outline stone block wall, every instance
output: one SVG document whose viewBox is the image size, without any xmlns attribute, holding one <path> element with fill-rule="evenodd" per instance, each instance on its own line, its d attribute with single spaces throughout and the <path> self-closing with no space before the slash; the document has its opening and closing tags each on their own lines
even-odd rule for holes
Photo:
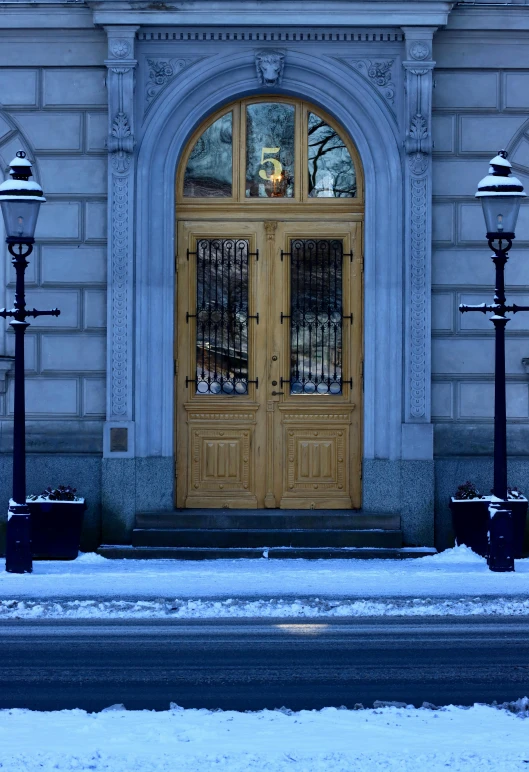
<svg viewBox="0 0 529 772">
<path fill-rule="evenodd" d="M 493 446 L 494 388 L 494 328 L 487 315 L 475 313 L 460 315 L 459 303 L 491 302 L 494 294 L 494 269 L 485 237 L 486 230 L 480 204 L 474 197 L 479 180 L 486 175 L 490 158 L 503 148 L 507 149 L 516 174 L 529 190 L 529 71 L 524 71 L 524 53 L 529 51 L 529 37 L 521 31 L 514 54 L 511 33 L 486 30 L 458 31 L 458 19 L 473 20 L 477 29 L 481 18 L 478 11 L 459 17 L 456 13 L 448 28 L 435 36 L 434 58 L 437 62 L 433 98 L 434 163 L 433 168 L 432 343 L 432 415 L 436 464 L 436 518 L 438 546 L 445 546 L 451 541 L 447 501 L 455 485 L 473 478 L 488 492 L 492 482 L 490 458 Z M 529 490 L 529 377 L 522 360 L 529 356 L 529 314 L 518 314 L 508 324 L 506 335 L 507 404 L 509 427 L 510 482 Z M 505 273 L 508 302 L 529 305 L 529 204 L 521 207 L 514 245 Z"/>
<path fill-rule="evenodd" d="M 35 177 L 42 186 L 47 200 L 42 206 L 37 227 L 35 248 L 26 275 L 27 305 L 38 309 L 59 308 L 62 315 L 31 320 L 26 336 L 26 397 L 28 464 L 28 487 L 71 483 L 89 499 L 85 546 L 94 545 L 100 532 L 100 488 L 103 421 L 105 417 L 107 225 L 106 220 L 107 166 L 107 101 L 105 57 L 106 35 L 98 30 L 39 30 L 0 34 L 0 179 L 4 178 L 10 161 L 18 149 L 24 149 L 34 164 Z M 13 373 L 8 371 L 4 394 L 0 393 L 0 448 L 2 472 L 0 483 L 0 512 L 6 509 L 11 486 L 9 463 L 12 445 Z M 0 306 L 12 305 L 15 277 L 7 250 L 0 244 Z M 8 323 L 0 319 L 0 358 L 14 356 L 14 341 Z"/>
</svg>

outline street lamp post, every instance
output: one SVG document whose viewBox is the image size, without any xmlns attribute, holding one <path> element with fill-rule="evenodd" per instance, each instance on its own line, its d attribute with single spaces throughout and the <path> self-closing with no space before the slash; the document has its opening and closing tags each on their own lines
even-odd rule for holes
<svg viewBox="0 0 529 772">
<path fill-rule="evenodd" d="M 32 571 L 31 531 L 29 510 L 26 501 L 25 419 L 24 346 L 25 332 L 29 324 L 25 319 L 44 315 L 59 316 L 60 310 L 41 311 L 26 309 L 25 300 L 24 276 L 28 263 L 26 259 L 33 251 L 35 228 L 41 203 L 45 201 L 41 187 L 35 182 L 28 179 L 32 176 L 31 164 L 23 151 L 19 151 L 11 163 L 10 178 L 0 185 L 0 201 L 6 232 L 6 240 L 16 274 L 16 289 L 13 309 L 0 309 L 0 317 L 10 318 L 15 337 L 14 427 L 13 450 L 13 492 L 9 507 L 6 540 L 6 571 L 17 573 L 28 573 Z"/>
<path fill-rule="evenodd" d="M 495 328 L 495 402 L 494 425 L 494 476 L 493 493 L 496 498 L 507 504 L 507 468 L 505 354 L 505 328 L 509 320 L 505 313 L 516 313 L 520 311 L 529 311 L 529 306 L 506 305 L 504 274 L 505 267 L 515 234 L 515 229 L 521 201 L 526 195 L 520 181 L 511 175 L 511 165 L 507 158 L 507 152 L 502 150 L 490 161 L 489 174 L 479 182 L 476 197 L 481 200 L 487 231 L 488 244 L 493 253 L 492 258 L 495 265 L 496 278 L 494 304 L 467 305 L 462 303 L 459 307 L 460 313 L 473 312 L 492 313 L 491 320 Z"/>
</svg>

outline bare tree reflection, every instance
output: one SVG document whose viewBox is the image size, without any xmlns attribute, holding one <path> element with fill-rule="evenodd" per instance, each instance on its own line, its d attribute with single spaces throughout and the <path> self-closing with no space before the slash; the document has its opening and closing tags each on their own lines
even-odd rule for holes
<svg viewBox="0 0 529 772">
<path fill-rule="evenodd" d="M 356 175 L 350 154 L 340 135 L 322 119 L 313 113 L 309 113 L 308 133 L 309 189 L 309 197 L 356 197 Z"/>
</svg>

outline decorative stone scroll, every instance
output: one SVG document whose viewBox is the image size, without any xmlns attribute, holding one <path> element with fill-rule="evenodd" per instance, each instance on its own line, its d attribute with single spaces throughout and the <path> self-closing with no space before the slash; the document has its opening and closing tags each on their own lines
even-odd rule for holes
<svg viewBox="0 0 529 772">
<path fill-rule="evenodd" d="M 145 100 L 147 107 L 158 94 L 166 85 L 191 64 L 194 60 L 179 58 L 147 58 L 146 63 L 146 69 Z"/>
<path fill-rule="evenodd" d="M 394 59 L 379 59 L 375 60 L 367 59 L 359 59 L 357 60 L 347 60 L 347 63 L 352 66 L 368 79 L 370 83 L 374 86 L 389 104 L 393 105 L 395 100 L 396 86 L 393 80 L 393 73 Z"/>
<path fill-rule="evenodd" d="M 107 421 L 130 422 L 133 418 L 132 391 L 132 336 L 133 240 L 133 175 L 135 142 L 134 135 L 134 73 L 136 65 L 134 50 L 136 27 L 106 27 L 108 38 L 107 80 L 109 115 L 107 149 L 109 154 L 108 201 L 109 227 L 108 262 L 108 300 L 109 308 L 107 350 Z"/>
<path fill-rule="evenodd" d="M 405 75 L 406 94 L 405 110 L 406 132 L 404 142 L 407 159 L 406 169 L 407 209 L 406 260 L 406 358 L 405 421 L 430 422 L 431 334 L 430 330 L 431 254 L 431 164 L 432 143 L 431 124 L 432 74 L 434 63 L 431 59 L 433 29 L 427 28 L 405 28 L 407 57 L 403 64 Z"/>
</svg>

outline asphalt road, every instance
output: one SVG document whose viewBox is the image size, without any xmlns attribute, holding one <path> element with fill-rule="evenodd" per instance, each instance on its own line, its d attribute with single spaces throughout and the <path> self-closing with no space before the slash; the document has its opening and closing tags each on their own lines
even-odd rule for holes
<svg viewBox="0 0 529 772">
<path fill-rule="evenodd" d="M 42 711 L 77 707 L 95 711 L 119 702 L 131 709 L 167 709 L 171 701 L 185 707 L 253 710 L 285 706 L 294 710 L 346 705 L 352 708 L 357 702 L 371 708 L 374 700 L 396 700 L 421 705 L 424 700 L 440 705 L 513 700 L 529 694 L 529 621 L 512 618 L 416 619 L 395 618 L 310 620 L 97 621 L 5 621 L 0 624 L 0 708 L 25 707 Z"/>
</svg>

